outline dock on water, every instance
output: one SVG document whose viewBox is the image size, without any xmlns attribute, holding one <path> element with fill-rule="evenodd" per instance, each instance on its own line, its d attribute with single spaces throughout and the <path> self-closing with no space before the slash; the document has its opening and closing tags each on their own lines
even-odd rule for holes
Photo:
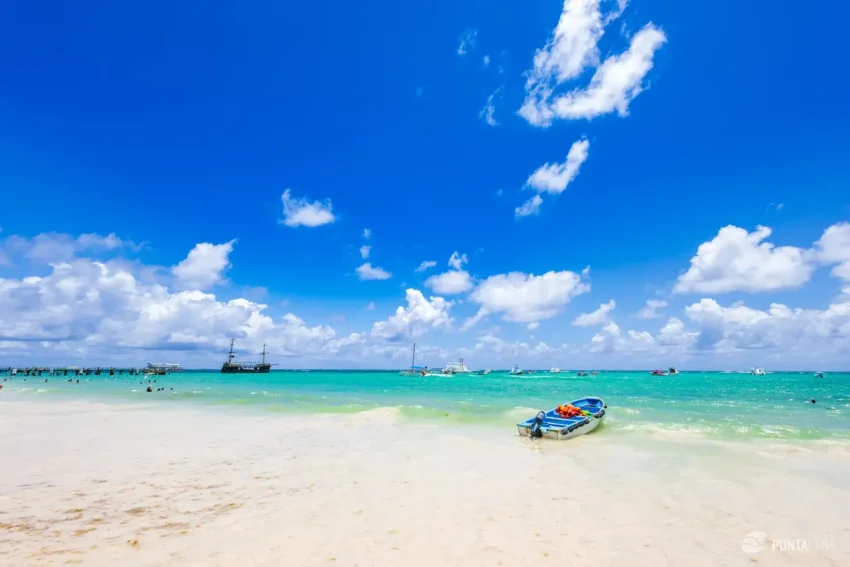
<svg viewBox="0 0 850 567">
<path fill-rule="evenodd" d="M 44 367 L 39 366 L 27 367 L 16 367 L 10 366 L 0 367 L 0 375 L 11 376 L 61 376 L 65 377 L 72 376 L 122 376 L 155 375 L 159 376 L 182 372 L 182 366 L 175 364 L 149 364 L 144 367 L 122 367 L 104 366 L 84 367 L 78 366 Z"/>
</svg>

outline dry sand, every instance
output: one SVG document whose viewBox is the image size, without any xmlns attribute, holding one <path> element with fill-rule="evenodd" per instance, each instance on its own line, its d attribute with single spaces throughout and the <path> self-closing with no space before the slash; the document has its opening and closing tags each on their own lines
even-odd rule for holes
<svg viewBox="0 0 850 567">
<path fill-rule="evenodd" d="M 0 402 L 0 565 L 175 566 L 232 566 L 371 565 L 428 566 L 553 565 L 588 566 L 849 565 L 850 552 L 850 454 L 830 448 L 720 444 L 692 439 L 605 436 L 604 430 L 568 442 L 530 441 L 516 435 L 511 423 L 500 429 L 404 421 L 392 409 L 344 416 L 245 415 L 222 411 L 67 402 Z M 742 540 L 752 532 L 765 532 L 764 550 L 742 551 Z M 786 551 L 773 550 L 772 539 L 783 540 Z M 799 540 L 789 551 L 787 539 Z"/>
</svg>

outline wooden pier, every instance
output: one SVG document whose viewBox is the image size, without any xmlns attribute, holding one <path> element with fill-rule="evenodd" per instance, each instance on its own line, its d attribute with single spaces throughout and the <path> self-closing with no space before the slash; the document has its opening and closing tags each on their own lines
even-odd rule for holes
<svg viewBox="0 0 850 567">
<path fill-rule="evenodd" d="M 31 367 L 23 368 L 22 367 L 0 367 L 0 375 L 11 376 L 45 376 L 43 377 L 54 376 L 70 377 L 77 376 L 119 376 L 126 375 L 130 376 L 153 375 L 163 375 L 172 373 L 158 368 L 152 368 L 149 366 L 146 368 L 124 367 L 82 367 L 76 366 L 54 367 Z"/>
</svg>

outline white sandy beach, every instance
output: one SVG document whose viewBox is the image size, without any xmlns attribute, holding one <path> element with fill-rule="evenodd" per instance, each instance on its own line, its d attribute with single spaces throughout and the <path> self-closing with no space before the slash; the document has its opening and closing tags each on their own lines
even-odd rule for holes
<svg viewBox="0 0 850 567">
<path fill-rule="evenodd" d="M 606 436 L 604 430 L 569 442 L 531 441 L 518 436 L 510 423 L 499 429 L 404 421 L 391 409 L 356 415 L 305 418 L 277 415 L 242 415 L 221 411 L 88 403 L 0 401 L 0 564 L 11 567 L 35 565 L 156 566 L 457 565 L 554 565 L 589 566 L 846 565 L 850 546 L 850 455 L 844 450 L 766 445 L 722 445 L 691 439 Z M 753 531 L 766 533 L 765 549 L 742 551 L 742 540 Z M 796 549 L 773 550 L 771 540 L 801 540 Z"/>
</svg>

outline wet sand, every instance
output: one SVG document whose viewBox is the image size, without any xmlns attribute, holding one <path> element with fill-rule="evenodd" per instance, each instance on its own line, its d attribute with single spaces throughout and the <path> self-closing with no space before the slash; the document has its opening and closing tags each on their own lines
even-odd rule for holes
<svg viewBox="0 0 850 567">
<path fill-rule="evenodd" d="M 850 455 L 844 447 L 813 444 L 719 444 L 694 437 L 606 436 L 604 429 L 569 442 L 533 441 L 517 436 L 512 426 L 447 426 L 435 420 L 407 421 L 391 409 L 335 416 L 248 415 L 225 410 L 69 402 L 1 401 L 0 406 L 0 565 L 174 566 L 427 565 L 555 565 L 588 566 L 845 565 L 850 549 Z"/>
</svg>

